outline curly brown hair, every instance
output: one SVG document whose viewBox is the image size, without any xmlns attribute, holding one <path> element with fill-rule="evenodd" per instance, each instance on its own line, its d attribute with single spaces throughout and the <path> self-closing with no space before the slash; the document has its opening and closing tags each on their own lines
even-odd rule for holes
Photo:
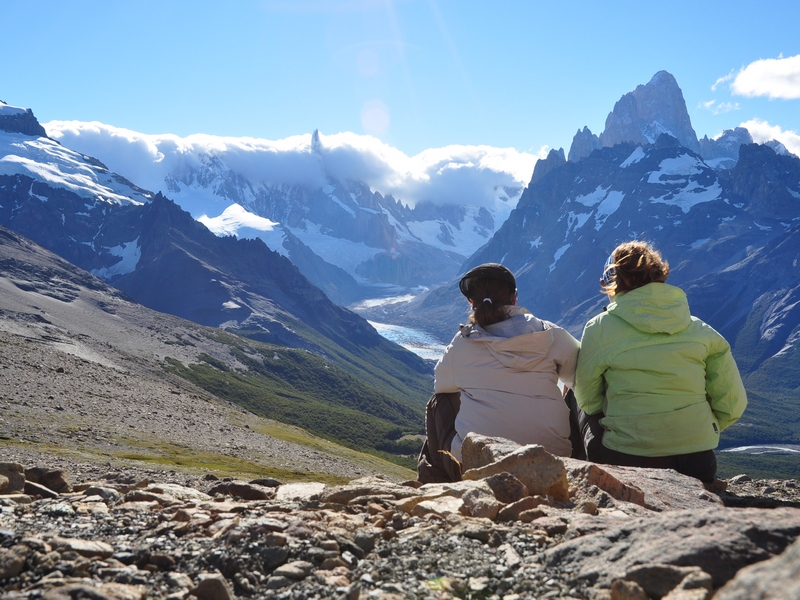
<svg viewBox="0 0 800 600">
<path fill-rule="evenodd" d="M 614 250 L 611 256 L 611 262 L 606 268 L 606 277 L 601 281 L 602 293 L 612 296 L 630 291 L 654 282 L 665 282 L 670 270 L 668 262 L 662 256 L 650 243 L 642 241 L 630 241 L 621 244 Z"/>
</svg>

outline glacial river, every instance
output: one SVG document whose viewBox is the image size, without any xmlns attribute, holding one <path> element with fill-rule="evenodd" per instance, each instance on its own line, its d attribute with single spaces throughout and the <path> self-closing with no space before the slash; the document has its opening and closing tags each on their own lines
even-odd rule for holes
<svg viewBox="0 0 800 600">
<path fill-rule="evenodd" d="M 368 322 L 385 338 L 401 346 L 427 360 L 437 361 L 443 353 L 446 345 L 429 333 L 419 329 L 369 320 Z M 417 295 L 427 289 L 423 287 L 403 290 L 398 294 L 401 290 L 394 288 L 395 294 L 390 293 L 385 296 L 373 298 L 361 301 L 349 308 L 359 313 L 361 309 L 372 309 L 409 302 Z"/>
<path fill-rule="evenodd" d="M 720 452 L 726 452 L 756 455 L 767 454 L 775 454 L 800 455 L 800 445 L 782 444 L 777 444 L 773 445 L 764 445 L 744 446 L 720 450 Z"/>
</svg>

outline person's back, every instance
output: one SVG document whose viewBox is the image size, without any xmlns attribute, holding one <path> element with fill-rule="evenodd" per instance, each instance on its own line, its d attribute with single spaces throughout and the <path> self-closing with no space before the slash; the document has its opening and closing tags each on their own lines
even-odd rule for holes
<svg viewBox="0 0 800 600">
<path fill-rule="evenodd" d="M 720 432 L 740 417 L 746 405 L 746 396 L 728 344 L 715 330 L 690 314 L 685 294 L 678 288 L 665 284 L 670 267 L 652 247 L 641 242 L 630 242 L 615 249 L 604 276 L 603 286 L 613 301 L 605 312 L 589 321 L 584 330 L 576 377 L 575 393 L 578 406 L 585 412 L 581 422 L 590 423 L 585 415 L 595 415 L 602 426 L 591 435 L 601 437 L 602 444 L 587 445 L 587 457 L 593 461 L 636 466 L 669 467 L 710 482 L 717 468 L 713 450 L 718 445 Z"/>
<path fill-rule="evenodd" d="M 516 286 L 512 273 L 500 265 L 488 264 L 474 269 L 462 278 L 461 289 L 473 308 L 472 323 L 460 329 L 436 366 L 434 388 L 436 393 L 461 392 L 461 405 L 455 423 L 456 434 L 449 451 L 460 459 L 460 445 L 467 433 L 472 432 L 510 439 L 521 444 L 540 444 L 553 454 L 571 456 L 569 413 L 558 385 L 559 379 L 568 385 L 572 384 L 579 344 L 569 333 L 553 324 L 539 319 L 516 305 Z"/>
</svg>

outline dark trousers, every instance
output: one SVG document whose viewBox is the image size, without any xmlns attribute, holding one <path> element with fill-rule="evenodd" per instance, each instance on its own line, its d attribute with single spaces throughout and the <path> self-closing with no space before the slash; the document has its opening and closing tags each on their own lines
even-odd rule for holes
<svg viewBox="0 0 800 600">
<path fill-rule="evenodd" d="M 672 469 L 683 474 L 700 480 L 705 483 L 709 483 L 714 480 L 717 468 L 716 456 L 713 450 L 685 454 L 657 457 L 652 457 L 633 455 L 620 452 L 605 447 L 602 442 L 605 430 L 599 422 L 604 416 L 603 412 L 592 415 L 587 414 L 579 408 L 573 395 L 568 401 L 573 417 L 577 422 L 582 438 L 587 461 L 603 464 L 649 468 Z"/>
<path fill-rule="evenodd" d="M 422 483 L 447 483 L 461 480 L 461 465 L 449 452 L 452 441 L 456 434 L 455 425 L 455 420 L 460 408 L 460 392 L 433 394 L 426 405 L 426 438 L 418 458 L 418 480 Z"/>
</svg>

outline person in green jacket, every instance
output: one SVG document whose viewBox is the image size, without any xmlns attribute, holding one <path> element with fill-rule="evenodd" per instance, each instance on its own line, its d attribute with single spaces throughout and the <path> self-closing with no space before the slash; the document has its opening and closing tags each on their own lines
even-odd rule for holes
<svg viewBox="0 0 800 600">
<path fill-rule="evenodd" d="M 640 241 L 622 243 L 615 249 L 605 266 L 601 285 L 611 302 L 603 313 L 590 320 L 584 328 L 577 365 L 574 389 L 588 460 L 601 463 L 654 468 L 671 468 L 706 482 L 712 482 L 717 471 L 714 450 L 718 445 L 720 433 L 739 419 L 747 404 L 746 394 L 728 343 L 719 333 L 698 318 L 691 316 L 685 292 L 666 283 L 670 266 L 651 245 Z"/>
</svg>

